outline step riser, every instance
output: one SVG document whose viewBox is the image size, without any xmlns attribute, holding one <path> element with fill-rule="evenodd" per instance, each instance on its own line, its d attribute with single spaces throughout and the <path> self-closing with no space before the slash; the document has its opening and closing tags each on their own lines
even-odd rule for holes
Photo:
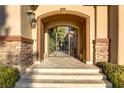
<svg viewBox="0 0 124 93">
<path fill-rule="evenodd" d="M 21 81 L 20 79 L 16 84 L 17 89 L 18 87 L 35 88 L 101 88 L 112 87 L 112 84 L 108 82 L 106 82 L 106 78 L 107 79 L 105 75 L 100 73 L 101 71 L 101 69 L 52 69 L 54 68 L 47 69 L 41 68 L 43 69 L 34 68 L 30 68 L 26 70 L 27 74 L 25 74 L 21 77 Z"/>
<path fill-rule="evenodd" d="M 41 83 L 43 84 L 39 83 L 22 83 L 24 84 L 20 84 L 15 87 L 21 87 L 34 88 L 106 88 L 106 87 L 110 88 L 113 86 L 109 85 L 106 86 L 106 84 L 72 84 L 74 83 L 70 84 L 61 84 L 57 83 L 59 84 L 52 83 L 54 84 L 46 83 Z"/>
<path fill-rule="evenodd" d="M 65 80 L 99 80 L 106 79 L 106 76 L 70 76 L 56 75 L 58 76 L 54 75 L 53 76 L 51 75 L 36 75 L 30 76 L 31 75 L 27 76 L 23 76 L 22 79 L 49 79 L 60 80 L 64 79 Z"/>
<path fill-rule="evenodd" d="M 27 69 L 26 72 L 30 73 L 30 72 L 43 73 L 100 73 L 102 71 L 98 69 Z"/>
</svg>

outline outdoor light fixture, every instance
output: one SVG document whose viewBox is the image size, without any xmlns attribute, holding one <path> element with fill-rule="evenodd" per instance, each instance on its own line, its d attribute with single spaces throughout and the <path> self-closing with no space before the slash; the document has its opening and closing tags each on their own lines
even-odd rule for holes
<svg viewBox="0 0 124 93">
<path fill-rule="evenodd" d="M 36 19 L 35 18 L 31 20 L 33 21 L 30 22 L 32 28 L 34 29 L 36 26 Z"/>
<path fill-rule="evenodd" d="M 30 23 L 32 28 L 35 28 L 36 24 L 35 13 L 31 10 L 27 10 L 27 13 L 28 19 Z"/>
<path fill-rule="evenodd" d="M 31 10 L 27 10 L 27 15 L 29 22 L 33 22 L 32 21 L 35 17 L 35 13 Z"/>
</svg>

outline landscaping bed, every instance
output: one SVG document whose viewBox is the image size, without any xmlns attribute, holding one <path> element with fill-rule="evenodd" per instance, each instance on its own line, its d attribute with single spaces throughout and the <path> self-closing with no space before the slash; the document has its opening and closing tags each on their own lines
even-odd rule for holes
<svg viewBox="0 0 124 93">
<path fill-rule="evenodd" d="M 98 62 L 96 65 L 101 68 L 104 74 L 106 74 L 106 75 L 108 79 L 109 80 L 113 83 L 113 87 L 116 88 L 124 88 L 124 66 L 119 65 L 115 64 L 113 64 L 106 62 Z"/>
<path fill-rule="evenodd" d="M 16 68 L 4 66 L 0 66 L 0 88 L 9 88 L 14 87 L 16 82 L 19 78 L 19 70 Z"/>
</svg>

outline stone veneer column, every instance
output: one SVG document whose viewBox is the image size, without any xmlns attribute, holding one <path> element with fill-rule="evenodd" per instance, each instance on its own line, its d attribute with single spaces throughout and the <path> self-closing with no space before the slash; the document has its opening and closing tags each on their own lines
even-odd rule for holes
<svg viewBox="0 0 124 93">
<path fill-rule="evenodd" d="M 21 50 L 21 42 L 17 41 L 0 41 L 0 64 L 5 65 L 9 66 L 7 65 L 11 66 L 15 65 L 19 65 L 19 64 L 21 60 L 20 54 Z"/>
<path fill-rule="evenodd" d="M 109 52 L 108 48 L 109 50 L 109 39 L 103 38 L 97 38 L 94 42 L 94 53 L 95 51 L 94 56 L 94 63 L 101 62 L 107 62 L 108 60 Z"/>
<path fill-rule="evenodd" d="M 33 63 L 33 41 L 30 39 L 25 38 L 18 36 L 7 36 L 9 37 L 4 38 L 6 37 L 0 37 L 0 64 L 7 66 L 11 66 L 16 67 L 20 70 L 21 73 L 24 73 L 26 68 Z"/>
<path fill-rule="evenodd" d="M 26 68 L 32 64 L 33 64 L 33 43 L 31 42 L 22 41 L 21 44 L 21 50 L 20 54 L 21 58 L 20 67 L 21 71 L 24 72 Z"/>
</svg>

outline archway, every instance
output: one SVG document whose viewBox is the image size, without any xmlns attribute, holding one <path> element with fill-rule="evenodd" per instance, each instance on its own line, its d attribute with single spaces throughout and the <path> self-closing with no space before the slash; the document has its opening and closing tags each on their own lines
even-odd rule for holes
<svg viewBox="0 0 124 93">
<path fill-rule="evenodd" d="M 90 23 L 90 18 L 89 16 L 79 12 L 68 10 L 57 10 L 59 11 L 55 11 L 49 12 L 45 14 L 38 16 L 37 21 L 37 46 L 38 60 L 43 60 L 44 58 L 44 50 L 45 46 L 44 48 L 45 42 L 44 43 L 45 38 L 44 36 L 45 30 L 46 28 L 54 25 L 54 26 L 57 25 L 70 25 L 77 26 L 79 27 L 81 31 L 80 31 L 80 40 L 81 40 L 85 43 L 83 44 L 81 43 L 80 47 L 85 47 L 85 49 L 83 53 L 85 57 L 85 61 L 88 62 L 86 61 L 90 61 L 90 25 L 89 21 Z M 82 49 L 80 48 L 79 52 L 82 52 Z M 81 37 L 85 37 L 85 39 L 82 39 Z M 83 36 L 82 34 L 83 32 Z"/>
</svg>

